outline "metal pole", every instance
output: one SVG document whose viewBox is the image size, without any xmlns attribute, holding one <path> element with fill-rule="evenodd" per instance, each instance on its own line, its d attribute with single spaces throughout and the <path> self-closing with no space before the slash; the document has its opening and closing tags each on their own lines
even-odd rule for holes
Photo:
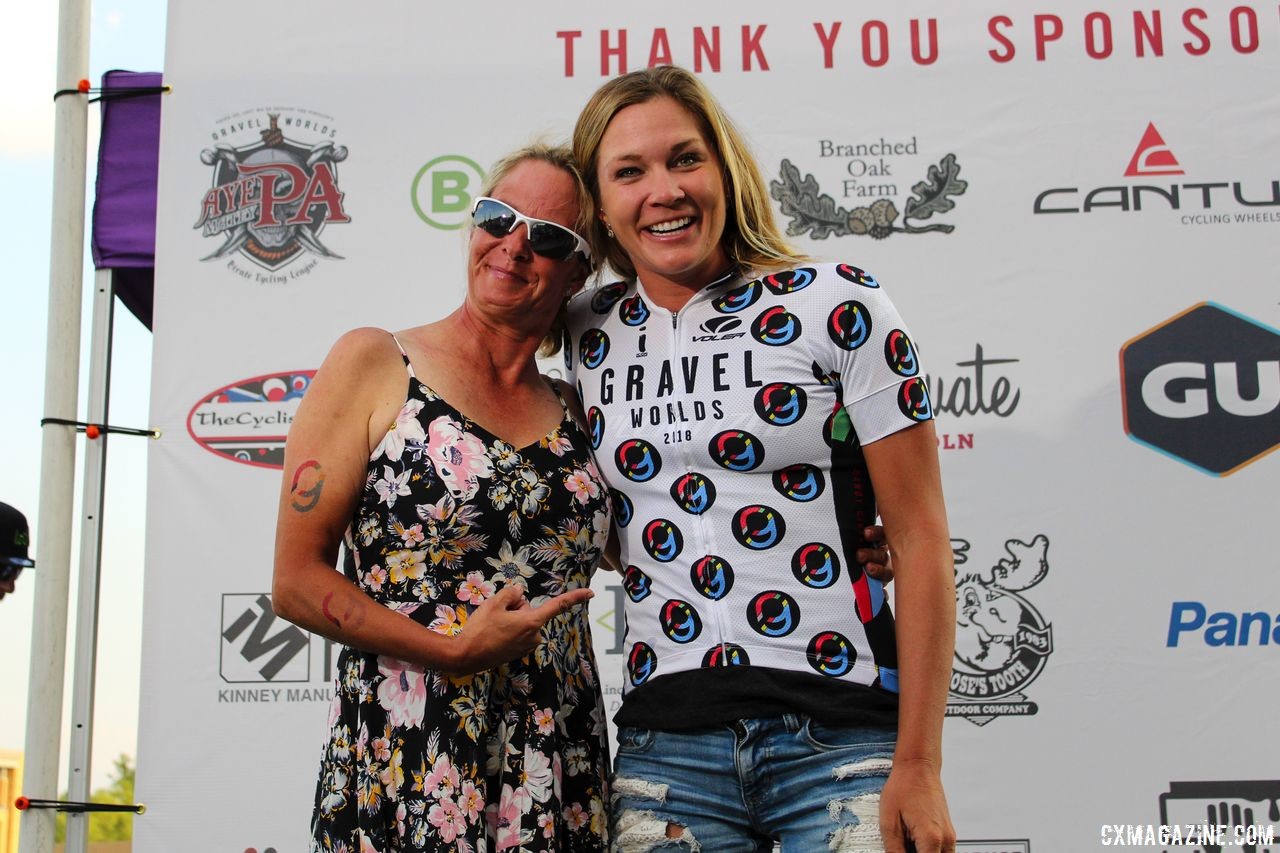
<svg viewBox="0 0 1280 853">
<path fill-rule="evenodd" d="M 57 774 L 62 720 L 76 435 L 73 427 L 50 424 L 42 428 L 41 486 L 38 507 L 34 608 L 26 722 L 24 795 L 39 798 L 57 798 Z M 82 96 L 59 97 L 55 109 L 54 157 L 50 275 L 46 349 L 45 416 L 75 420 L 78 389 L 84 235 L 87 132 L 87 104 Z M 73 88 L 88 75 L 90 0 L 60 0 L 56 89 Z M 54 811 L 36 808 L 21 813 L 19 853 L 50 853 L 54 847 Z"/>
<path fill-rule="evenodd" d="M 86 443 L 82 485 L 83 505 L 80 531 L 80 561 L 75 626 L 74 665 L 68 785 L 68 800 L 87 803 L 90 798 L 90 777 L 95 687 L 100 566 L 108 433 L 104 432 Z M 98 270 L 95 276 L 86 422 L 97 424 L 108 423 L 114 296 L 112 270 Z M 66 853 L 87 853 L 89 812 L 68 812 L 66 819 Z"/>
</svg>

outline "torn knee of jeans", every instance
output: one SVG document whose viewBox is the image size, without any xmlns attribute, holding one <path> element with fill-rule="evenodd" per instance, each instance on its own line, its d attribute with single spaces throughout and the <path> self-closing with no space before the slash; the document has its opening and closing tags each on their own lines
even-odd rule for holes
<svg viewBox="0 0 1280 853">
<path fill-rule="evenodd" d="M 654 850 L 687 850 L 695 853 L 702 848 L 687 827 L 659 816 L 651 811 L 624 808 L 615 819 L 615 849 L 620 853 L 647 853 Z"/>
<path fill-rule="evenodd" d="M 853 822 L 842 823 L 828 838 L 828 849 L 834 853 L 871 853 L 884 849 L 879 826 L 879 813 L 880 797 L 877 792 L 845 799 L 830 800 L 827 807 L 830 818 L 834 821 L 843 821 L 846 814 L 853 816 Z"/>
<path fill-rule="evenodd" d="M 833 778 L 840 780 L 887 776 L 892 768 L 892 758 L 874 756 L 866 759 L 837 766 L 832 771 Z"/>
<path fill-rule="evenodd" d="M 612 795 L 615 802 L 622 797 L 627 797 L 640 800 L 650 800 L 660 804 L 664 804 L 669 790 L 669 785 L 642 779 L 627 777 L 614 777 L 612 789 Z"/>
</svg>

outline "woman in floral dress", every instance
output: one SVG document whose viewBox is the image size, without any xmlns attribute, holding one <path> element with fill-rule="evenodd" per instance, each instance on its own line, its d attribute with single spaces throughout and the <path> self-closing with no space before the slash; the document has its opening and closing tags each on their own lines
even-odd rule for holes
<svg viewBox="0 0 1280 853">
<path fill-rule="evenodd" d="M 337 341 L 311 385 L 290 428 L 278 525 L 273 600 L 280 616 L 343 643 L 312 822 L 312 851 L 397 851 L 596 851 L 607 845 L 608 760 L 604 718 L 585 606 L 590 576 L 609 538 L 607 495 L 566 392 L 539 375 L 533 355 L 550 339 L 565 300 L 580 287 L 591 269 L 583 231 L 584 189 L 564 150 L 535 146 L 512 155 L 493 169 L 490 187 L 477 204 L 468 258 L 468 289 L 463 305 L 441 321 L 399 332 L 357 328 Z M 342 574 L 332 570 L 343 543 Z"/>
</svg>

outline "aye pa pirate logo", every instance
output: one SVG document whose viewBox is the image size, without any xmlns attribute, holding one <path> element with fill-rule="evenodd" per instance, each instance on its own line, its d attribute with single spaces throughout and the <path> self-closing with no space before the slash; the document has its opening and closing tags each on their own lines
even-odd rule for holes
<svg viewBox="0 0 1280 853">
<path fill-rule="evenodd" d="M 1035 703 L 1028 701 L 1023 691 L 1040 675 L 1053 649 L 1052 628 L 1023 594 L 1047 576 L 1049 539 L 1039 533 L 1028 542 L 1010 538 L 1003 543 L 1005 552 L 987 572 L 962 572 L 957 568 L 956 587 L 957 609 L 956 648 L 946 715 L 965 717 L 977 725 L 985 725 L 997 716 L 1029 716 L 1039 711 Z M 970 543 L 965 540 L 952 540 L 956 567 L 967 562 Z"/>
<path fill-rule="evenodd" d="M 882 239 L 896 233 L 953 232 L 952 224 L 936 223 L 925 225 L 914 224 L 913 220 L 926 220 L 949 211 L 956 205 L 951 197 L 964 194 L 968 182 L 959 178 L 960 167 L 954 154 L 947 154 L 938 164 L 929 166 L 926 179 L 912 185 L 912 196 L 905 201 L 901 222 L 896 225 L 900 212 L 891 198 L 878 198 L 868 206 L 846 209 L 837 205 L 832 196 L 821 193 L 817 180 L 809 173 L 802 177 L 799 169 L 786 159 L 781 162 L 779 178 L 770 182 L 771 196 L 779 202 L 782 214 L 790 219 L 786 231 L 791 237 L 806 234 L 816 240 L 853 235 Z"/>
<path fill-rule="evenodd" d="M 200 215 L 194 226 L 206 237 L 222 239 L 221 244 L 201 261 L 223 260 L 238 254 L 270 272 L 280 269 L 306 253 L 329 259 L 341 259 L 321 242 L 321 232 L 328 223 L 349 223 L 338 182 L 337 165 L 348 157 L 347 147 L 333 143 L 334 131 L 326 119 L 284 110 L 235 116 L 214 134 L 215 145 L 202 151 L 199 159 L 212 169 L 212 186 L 202 198 Z"/>
</svg>

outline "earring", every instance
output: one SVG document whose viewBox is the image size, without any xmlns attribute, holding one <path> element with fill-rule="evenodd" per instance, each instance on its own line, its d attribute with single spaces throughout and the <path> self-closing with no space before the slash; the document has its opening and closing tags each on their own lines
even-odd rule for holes
<svg viewBox="0 0 1280 853">
<path fill-rule="evenodd" d="M 606 228 L 607 236 L 612 240 L 615 236 L 611 226 L 606 223 Z"/>
</svg>

